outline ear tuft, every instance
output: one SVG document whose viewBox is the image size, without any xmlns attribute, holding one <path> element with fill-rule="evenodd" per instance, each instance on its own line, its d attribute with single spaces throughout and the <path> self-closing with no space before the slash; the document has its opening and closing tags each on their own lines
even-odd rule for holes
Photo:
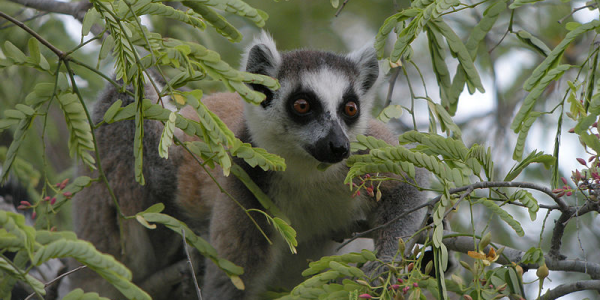
<svg viewBox="0 0 600 300">
<path fill-rule="evenodd" d="M 359 71 L 359 78 L 361 90 L 365 93 L 371 89 L 377 80 L 379 76 L 379 66 L 376 52 L 374 48 L 370 46 L 367 46 L 362 48 L 347 55 L 348 58 L 357 64 L 357 67 Z"/>
<path fill-rule="evenodd" d="M 277 67 L 281 61 L 281 57 L 271 36 L 264 31 L 262 31 L 260 36 L 254 39 L 252 43 L 248 47 L 243 57 L 242 66 L 246 72 L 255 73 L 274 77 Z"/>
</svg>

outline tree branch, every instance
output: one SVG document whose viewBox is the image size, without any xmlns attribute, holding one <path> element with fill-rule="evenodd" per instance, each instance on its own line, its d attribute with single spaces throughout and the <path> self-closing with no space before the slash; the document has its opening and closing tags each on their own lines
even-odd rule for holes
<svg viewBox="0 0 600 300">
<path fill-rule="evenodd" d="M 578 260 L 560 260 L 548 255 L 544 255 L 545 262 L 549 270 L 560 271 L 575 272 L 587 274 L 594 279 L 600 279 L 600 264 Z M 457 233 L 446 231 L 445 230 L 443 242 L 446 247 L 450 250 L 468 254 L 468 251 L 473 251 L 473 236 L 458 236 Z M 520 262 L 525 252 L 520 250 L 496 244 L 496 249 L 506 247 L 498 259 L 498 263 L 503 264 L 510 264 L 513 262 Z M 425 243 L 428 239 L 431 240 L 432 236 L 430 231 L 429 236 L 425 235 L 420 235 L 418 242 L 421 243 Z M 536 269 L 540 266 L 536 264 L 520 264 L 527 269 Z M 492 246 L 488 246 L 483 251 L 487 253 Z"/>
<path fill-rule="evenodd" d="M 565 284 L 560 285 L 555 288 L 548 291 L 541 297 L 541 300 L 551 300 L 556 299 L 567 294 L 579 291 L 586 290 L 595 290 L 600 292 L 600 280 L 587 280 L 585 281 L 581 281 Z"/>
<path fill-rule="evenodd" d="M 450 194 L 454 194 L 477 189 L 491 188 L 496 187 L 515 187 L 532 189 L 537 190 L 546 194 L 552 198 L 557 204 L 560 211 L 569 211 L 574 208 L 569 206 L 560 198 L 555 195 L 550 189 L 536 184 L 525 182 L 500 182 L 484 181 L 461 187 L 450 189 Z M 427 202 L 416 207 L 397 216 L 386 223 L 362 232 L 355 233 L 346 241 L 340 245 L 337 249 L 338 250 L 342 248 L 351 242 L 358 238 L 363 237 L 375 231 L 386 227 L 390 225 L 409 214 L 425 207 L 431 207 L 441 200 L 441 195 L 440 195 Z M 580 215 L 584 213 L 582 210 L 578 210 Z M 585 213 L 589 212 L 591 210 L 587 210 Z"/>
<path fill-rule="evenodd" d="M 77 20 L 82 21 L 84 16 L 87 11 L 92 5 L 88 1 L 68 2 L 64 2 L 53 0 L 8 0 L 10 1 L 28 7 L 41 11 L 55 13 L 70 15 L 76 18 Z"/>
<path fill-rule="evenodd" d="M 15 19 L 1 11 L 0 12 L 0 17 L 4 18 L 18 26 L 23 29 L 47 47 L 56 54 L 59 58 L 63 59 L 66 56 L 64 52 L 57 48 L 53 45 L 47 41 L 36 32 L 27 26 L 23 23 Z"/>
<path fill-rule="evenodd" d="M 563 211 L 559 218 L 555 222 L 555 228 L 554 226 L 551 242 L 551 247 L 549 253 L 548 251 L 549 256 L 559 259 L 565 258 L 560 254 L 560 250 L 565 229 L 568 222 L 570 220 L 575 216 L 580 216 L 585 214 L 591 211 L 597 211 L 600 207 L 598 203 L 591 201 L 587 201 L 583 206 L 579 207 L 571 207 L 567 210 Z"/>
</svg>

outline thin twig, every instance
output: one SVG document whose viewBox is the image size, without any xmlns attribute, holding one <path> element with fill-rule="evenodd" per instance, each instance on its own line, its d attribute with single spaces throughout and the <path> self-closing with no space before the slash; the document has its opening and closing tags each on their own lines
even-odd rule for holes
<svg viewBox="0 0 600 300">
<path fill-rule="evenodd" d="M 335 14 L 335 17 L 339 17 L 338 16 L 349 1 L 350 0 L 345 0 L 339 8 Z"/>
<path fill-rule="evenodd" d="M 43 12 L 35 15 L 29 18 L 25 19 L 22 21 L 23 23 L 31 21 L 44 16 L 48 14 L 47 12 Z M 3 30 L 10 27 L 16 26 L 17 25 L 13 23 L 8 25 L 0 27 L 0 30 Z"/>
<path fill-rule="evenodd" d="M 23 29 L 35 38 L 52 51 L 61 59 L 64 59 L 65 55 L 65 53 L 50 43 L 42 37 L 36 32 L 27 26 L 23 23 L 15 19 L 1 11 L 0 12 L 0 17 L 2 17 L 13 23 Z"/>
<path fill-rule="evenodd" d="M 58 276 L 52 280 L 45 284 L 44 288 L 48 287 L 49 286 L 67 276 L 78 271 L 87 267 L 86 265 L 82 265 L 70 271 L 64 273 Z M 27 300 L 28 300 L 35 296 L 35 293 L 31 293 L 27 298 L 24 299 Z"/>
<path fill-rule="evenodd" d="M 398 66 L 400 67 L 395 68 L 394 72 L 390 78 L 389 82 L 388 93 L 387 91 L 386 101 L 384 105 L 384 108 L 390 105 L 391 103 L 393 93 L 395 85 L 397 78 L 399 75 L 402 68 L 402 66 Z"/>
<path fill-rule="evenodd" d="M 365 236 L 373 232 L 389 226 L 395 222 L 409 214 L 421 209 L 429 206 L 435 204 L 434 200 L 428 202 L 423 204 L 416 207 L 397 216 L 391 220 L 383 224 L 365 231 L 358 233 L 356 233 L 350 238 L 340 245 L 337 249 L 338 250 L 344 247 L 351 242 L 357 239 L 358 238 Z"/>
<path fill-rule="evenodd" d="M 185 234 L 185 230 L 183 228 L 182 230 L 183 246 L 190 268 L 193 280 L 193 283 L 195 287 L 198 297 L 199 300 L 202 300 L 201 290 L 200 290 L 193 265 L 187 246 Z"/>
<path fill-rule="evenodd" d="M 593 4 L 585 5 L 585 6 L 573 9 L 569 14 L 557 21 L 560 25 L 566 19 L 573 15 L 576 12 L 583 9 L 588 8 L 593 8 L 597 7 L 597 3 L 591 3 Z"/>
</svg>

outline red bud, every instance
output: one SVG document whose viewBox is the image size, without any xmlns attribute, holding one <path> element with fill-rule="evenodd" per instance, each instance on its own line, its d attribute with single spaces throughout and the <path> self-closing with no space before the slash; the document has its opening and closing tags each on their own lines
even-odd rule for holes
<svg viewBox="0 0 600 300">
<path fill-rule="evenodd" d="M 358 298 L 367 299 L 371 299 L 372 297 L 371 295 L 367 294 L 362 294 L 358 296 Z"/>
<path fill-rule="evenodd" d="M 580 158 L 576 158 L 579 163 L 585 166 L 587 165 L 586 161 L 584 159 Z"/>
<path fill-rule="evenodd" d="M 570 133 L 574 133 L 574 128 L 572 128 L 567 131 Z"/>
<path fill-rule="evenodd" d="M 67 178 L 63 180 L 60 184 L 60 188 L 61 190 L 65 188 L 69 181 L 69 178 Z"/>
<path fill-rule="evenodd" d="M 562 182 L 566 185 L 568 184 L 566 178 L 562 177 L 561 178 Z"/>
<path fill-rule="evenodd" d="M 31 206 L 30 202 L 26 201 L 20 201 L 20 204 L 25 206 L 29 206 L 27 207 Z"/>
<path fill-rule="evenodd" d="M 53 205 L 56 203 L 56 198 L 53 197 L 50 201 L 50 204 Z"/>
<path fill-rule="evenodd" d="M 65 192 L 64 191 L 63 196 L 67 198 L 67 199 L 72 197 L 72 193 L 70 192 Z"/>
<path fill-rule="evenodd" d="M 31 216 L 32 219 L 35 219 L 37 215 L 38 214 L 34 211 Z"/>
</svg>

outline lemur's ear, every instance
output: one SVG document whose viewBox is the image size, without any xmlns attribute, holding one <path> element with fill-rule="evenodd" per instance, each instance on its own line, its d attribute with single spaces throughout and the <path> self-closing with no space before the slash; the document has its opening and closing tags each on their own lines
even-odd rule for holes
<svg viewBox="0 0 600 300">
<path fill-rule="evenodd" d="M 255 73 L 268 76 L 275 77 L 277 68 L 281 62 L 281 57 L 271 36 L 264 31 L 263 30 L 260 37 L 255 38 L 246 50 L 242 60 L 242 65 L 246 72 Z M 250 84 L 251 88 L 266 95 L 266 99 L 261 104 L 262 108 L 266 108 L 271 104 L 273 97 L 273 92 L 263 85 L 255 84 Z"/>
<path fill-rule="evenodd" d="M 377 80 L 379 73 L 379 68 L 376 51 L 373 47 L 369 46 L 350 53 L 347 56 L 348 58 L 356 63 L 359 71 L 359 79 L 361 90 L 365 93 L 371 89 Z"/>
<path fill-rule="evenodd" d="M 255 38 L 254 40 L 247 49 L 243 59 L 242 66 L 245 66 L 245 71 L 274 77 L 275 75 L 276 68 L 281 61 L 280 55 L 276 48 L 275 43 L 270 35 L 263 31 L 260 37 Z"/>
</svg>

